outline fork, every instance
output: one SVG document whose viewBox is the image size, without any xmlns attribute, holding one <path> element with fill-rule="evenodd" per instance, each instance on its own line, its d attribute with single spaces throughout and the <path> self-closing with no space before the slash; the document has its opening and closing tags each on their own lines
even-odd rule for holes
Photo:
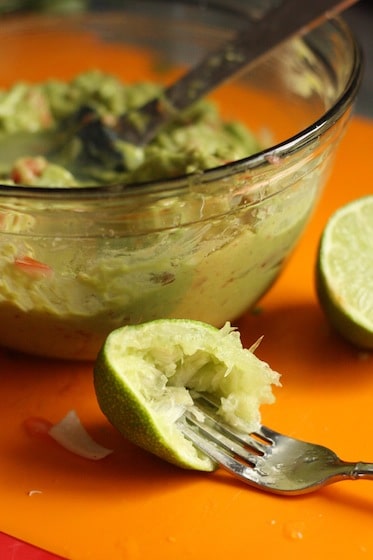
<svg viewBox="0 0 373 560">
<path fill-rule="evenodd" d="M 179 426 L 185 436 L 197 447 L 223 468 L 246 483 L 259 489 L 277 494 L 296 495 L 314 491 L 328 484 L 344 480 L 373 479 L 373 463 L 343 461 L 331 450 L 324 446 L 303 441 L 284 435 L 264 426 L 260 427 L 256 432 L 249 434 L 241 433 L 222 421 L 217 415 L 217 405 L 209 396 L 198 394 L 194 400 L 196 412 L 190 411 L 185 413 Z"/>
</svg>

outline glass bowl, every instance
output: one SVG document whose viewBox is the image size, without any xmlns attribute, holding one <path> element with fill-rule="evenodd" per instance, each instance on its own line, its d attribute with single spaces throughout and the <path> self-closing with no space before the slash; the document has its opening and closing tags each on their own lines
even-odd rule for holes
<svg viewBox="0 0 373 560">
<path fill-rule="evenodd" d="M 287 42 L 256 67 L 218 89 L 212 96 L 224 118 L 242 121 L 261 139 L 263 149 L 254 155 L 204 171 L 164 180 L 132 185 L 118 183 L 97 187 L 65 188 L 0 185 L 0 345 L 23 352 L 67 359 L 93 360 L 108 333 L 119 326 L 168 317 L 197 319 L 219 326 L 235 319 L 254 306 L 278 277 L 307 222 L 329 174 L 336 149 L 348 120 L 361 76 L 361 54 L 352 33 L 342 19 L 331 19 L 307 35 Z M 128 82 L 149 79 L 165 84 L 243 26 L 255 25 L 261 3 L 248 1 L 244 3 L 179 1 L 115 1 L 75 2 L 75 10 L 58 12 L 58 2 L 52 10 L 2 13 L 0 87 L 5 88 L 16 82 L 38 82 L 51 77 L 66 80 L 87 69 L 98 68 Z"/>
</svg>

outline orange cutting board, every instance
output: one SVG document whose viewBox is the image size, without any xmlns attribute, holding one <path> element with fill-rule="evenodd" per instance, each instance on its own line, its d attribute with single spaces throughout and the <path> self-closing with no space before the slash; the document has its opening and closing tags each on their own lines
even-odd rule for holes
<svg viewBox="0 0 373 560">
<path fill-rule="evenodd" d="M 25 357 L 3 350 L 0 354 L 1 405 L 0 410 L 0 530 L 73 560 L 131 560 L 148 558 L 164 560 L 199 560 L 207 556 L 219 560 L 241 556 L 296 559 L 373 558 L 373 481 L 349 481 L 330 486 L 313 494 L 297 497 L 282 497 L 259 492 L 235 480 L 221 471 L 211 474 L 184 471 L 163 462 L 123 440 L 108 423 L 98 408 L 92 385 L 92 363 L 79 364 Z M 373 354 L 355 350 L 331 331 L 317 303 L 313 278 L 317 245 L 322 228 L 332 211 L 352 199 L 373 192 L 372 148 L 373 144 L 373 123 L 354 117 L 340 146 L 333 173 L 309 227 L 281 278 L 261 303 L 261 313 L 245 315 L 237 324 L 247 347 L 261 335 L 265 337 L 256 354 L 282 373 L 282 388 L 276 390 L 277 402 L 262 409 L 264 421 L 279 430 L 330 446 L 346 460 L 364 459 L 373 461 L 372 419 L 373 397 Z M 56 422 L 71 409 L 76 410 L 86 428 L 97 441 L 114 450 L 112 455 L 100 461 L 91 462 L 71 454 L 53 442 L 28 435 L 23 426 L 24 419 L 37 416 Z"/>
</svg>

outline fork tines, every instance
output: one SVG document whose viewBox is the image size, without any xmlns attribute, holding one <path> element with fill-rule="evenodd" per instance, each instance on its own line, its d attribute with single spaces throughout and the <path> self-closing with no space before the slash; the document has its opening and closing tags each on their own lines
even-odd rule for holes
<svg viewBox="0 0 373 560">
<path fill-rule="evenodd" d="M 184 435 L 190 439 L 194 444 L 218 462 L 226 466 L 227 459 L 231 463 L 233 460 L 237 469 L 237 462 L 241 462 L 243 468 L 248 466 L 252 467 L 256 465 L 259 457 L 263 455 L 265 451 L 272 442 L 266 434 L 266 429 L 261 429 L 257 432 L 252 434 L 241 432 L 230 426 L 217 415 L 218 405 L 209 397 L 199 394 L 194 400 L 195 410 L 187 411 L 184 416 L 185 421 L 182 428 Z"/>
</svg>

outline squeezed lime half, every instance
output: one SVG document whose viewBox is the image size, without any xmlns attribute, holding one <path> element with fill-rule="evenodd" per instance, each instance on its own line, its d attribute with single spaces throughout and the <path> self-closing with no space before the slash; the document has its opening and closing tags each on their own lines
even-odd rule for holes
<svg viewBox="0 0 373 560">
<path fill-rule="evenodd" d="M 255 356 L 252 349 L 243 348 L 238 331 L 232 329 L 228 323 L 221 329 L 196 321 L 177 319 L 162 319 L 138 325 L 123 327 L 112 332 L 106 340 L 94 366 L 94 383 L 99 406 L 108 419 L 125 437 L 143 448 L 168 461 L 184 468 L 210 471 L 216 468 L 215 463 L 198 449 L 183 435 L 178 422 L 186 410 L 194 410 L 193 394 L 206 393 L 220 401 L 219 416 L 237 429 L 249 432 L 257 429 L 261 421 L 260 408 L 262 404 L 275 402 L 272 385 L 279 385 L 279 374 Z"/>
<path fill-rule="evenodd" d="M 364 349 L 373 349 L 373 196 L 369 195 L 355 200 L 342 207 L 333 214 L 327 223 L 322 235 L 318 252 L 316 272 L 316 286 L 318 298 L 327 318 L 336 330 L 346 339 L 358 347 Z"/>
</svg>

